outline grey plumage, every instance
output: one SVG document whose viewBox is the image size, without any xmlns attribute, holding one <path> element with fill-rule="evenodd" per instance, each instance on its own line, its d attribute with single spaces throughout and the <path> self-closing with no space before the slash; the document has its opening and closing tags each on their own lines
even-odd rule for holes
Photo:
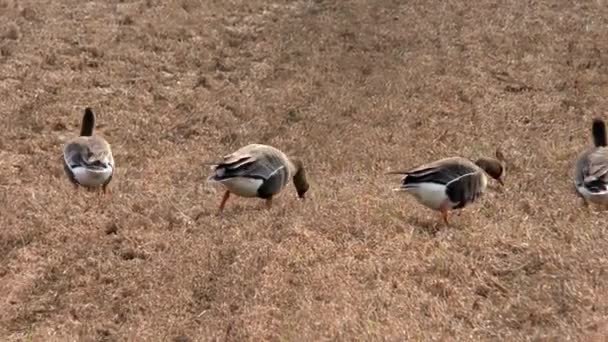
<svg viewBox="0 0 608 342">
<path fill-rule="evenodd" d="M 112 154 L 111 147 L 105 139 L 97 135 L 93 135 L 95 118 L 91 109 L 86 107 L 83 117 L 81 131 L 81 136 L 72 139 L 65 144 L 63 151 L 63 164 L 64 170 L 70 181 L 76 186 L 80 185 L 90 188 L 101 186 L 105 192 L 106 187 L 111 181 L 114 169 L 114 160 Z"/>
<path fill-rule="evenodd" d="M 487 185 L 487 174 L 502 183 L 501 178 L 503 169 L 499 161 L 487 158 L 481 158 L 474 163 L 467 159 L 459 157 L 452 157 L 443 159 L 423 165 L 407 171 L 397 172 L 389 172 L 393 174 L 403 174 L 401 185 L 397 190 L 411 193 L 422 204 L 432 209 L 440 211 L 447 225 L 447 214 L 448 210 L 464 208 L 468 204 L 474 201 L 484 193 Z"/>
<path fill-rule="evenodd" d="M 587 188 L 592 193 L 597 192 L 606 191 L 608 182 L 608 148 L 601 147 L 599 148 L 593 148 L 582 153 L 577 160 L 575 166 L 575 175 L 574 177 L 576 185 Z"/>
<path fill-rule="evenodd" d="M 250 144 L 224 157 L 218 162 L 214 163 L 213 174 L 209 177 L 209 181 L 220 182 L 227 190 L 225 197 L 222 201 L 220 207 L 221 212 L 230 192 L 245 197 L 259 197 L 267 200 L 269 207 L 271 198 L 283 190 L 292 178 L 299 197 L 303 198 L 309 186 L 306 179 L 302 163 L 297 160 L 291 160 L 281 151 L 271 146 L 259 144 Z"/>
<path fill-rule="evenodd" d="M 260 180 L 264 183 L 270 184 L 264 188 L 263 196 L 271 196 L 279 193 L 288 182 L 293 173 L 293 167 L 287 157 L 280 151 L 269 146 L 254 144 L 244 147 L 229 155 L 225 156 L 223 160 L 216 165 L 214 172 L 209 179 L 220 182 L 227 179 L 240 177 Z"/>
<path fill-rule="evenodd" d="M 574 171 L 574 185 L 577 192 L 586 202 L 590 202 L 598 204 L 608 204 L 608 147 L 606 147 L 606 130 L 604 121 L 600 119 L 594 119 L 592 125 L 591 133 L 593 138 L 594 146 L 583 151 L 579 156 L 575 162 Z"/>
<path fill-rule="evenodd" d="M 408 171 L 404 172 L 405 176 L 402 180 L 401 188 L 406 190 L 417 187 L 424 183 L 430 183 L 445 186 L 445 192 L 448 200 L 454 203 L 451 209 L 457 209 L 465 207 L 468 203 L 472 202 L 484 192 L 487 180 L 483 170 L 475 164 L 467 159 L 458 157 L 447 158 L 423 165 Z M 438 206 L 434 208 L 438 210 Z"/>
<path fill-rule="evenodd" d="M 103 138 L 95 136 L 93 137 L 79 137 L 72 140 L 64 146 L 64 162 L 71 168 L 80 166 L 95 169 L 107 167 L 107 164 L 113 164 L 113 159 L 110 146 Z"/>
</svg>

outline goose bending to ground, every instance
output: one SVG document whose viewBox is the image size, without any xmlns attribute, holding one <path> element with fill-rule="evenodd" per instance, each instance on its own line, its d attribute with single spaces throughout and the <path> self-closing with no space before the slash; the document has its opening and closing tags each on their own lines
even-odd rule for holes
<svg viewBox="0 0 608 342">
<path fill-rule="evenodd" d="M 431 209 L 439 211 L 445 224 L 449 226 L 448 217 L 448 211 L 454 209 L 461 209 L 478 198 L 485 192 L 488 181 L 486 174 L 495 179 L 502 185 L 503 166 L 498 160 L 487 158 L 480 158 L 474 163 L 467 159 L 459 157 L 452 157 L 439 160 L 407 171 L 397 172 L 389 172 L 389 174 L 398 174 L 405 175 L 402 179 L 401 186 L 394 190 L 410 193 L 422 204 Z"/>
<path fill-rule="evenodd" d="M 83 117 L 80 136 L 72 139 L 65 144 L 63 151 L 64 160 L 63 161 L 64 169 L 70 181 L 73 183 L 76 191 L 80 185 L 91 190 L 101 187 L 104 193 L 106 193 L 106 189 L 112 178 L 114 170 L 114 162 L 110 146 L 104 138 L 93 134 L 95 123 L 95 117 L 91 108 L 86 107 Z"/>
<path fill-rule="evenodd" d="M 281 151 L 271 146 L 259 144 L 250 144 L 239 149 L 231 154 L 224 156 L 222 161 L 214 163 L 214 173 L 209 177 L 209 181 L 221 183 L 226 189 L 219 207 L 219 212 L 222 212 L 231 193 L 244 197 L 256 197 L 265 199 L 267 208 L 272 207 L 272 198 L 284 189 L 292 178 L 298 195 L 303 200 L 309 187 L 302 162 L 298 159 L 290 159 Z"/>
<path fill-rule="evenodd" d="M 608 141 L 606 134 L 606 126 L 604 120 L 600 119 L 594 119 L 592 125 L 592 133 L 594 145 L 581 153 L 575 163 L 574 178 L 574 183 L 576 191 L 583 199 L 586 206 L 590 203 L 598 205 L 608 206 L 608 149 L 607 145 Z"/>
</svg>

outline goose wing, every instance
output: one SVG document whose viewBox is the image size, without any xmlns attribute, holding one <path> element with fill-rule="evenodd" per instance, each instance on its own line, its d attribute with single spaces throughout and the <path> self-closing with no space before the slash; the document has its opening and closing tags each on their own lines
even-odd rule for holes
<svg viewBox="0 0 608 342">
<path fill-rule="evenodd" d="M 255 151 L 251 151 L 242 149 L 232 154 L 225 156 L 222 161 L 216 164 L 214 174 L 210 177 L 214 180 L 220 180 L 237 177 L 241 177 L 267 180 L 283 170 L 286 175 L 287 169 L 281 157 L 271 153 L 262 153 Z"/>
<path fill-rule="evenodd" d="M 454 208 L 463 208 L 467 203 L 475 201 L 475 199 L 482 195 L 486 185 L 485 178 L 485 174 L 480 170 L 470 170 L 470 172 L 455 178 L 446 185 L 446 193 L 451 202 L 458 203 Z"/>
<path fill-rule="evenodd" d="M 105 168 L 109 166 L 113 166 L 113 158 L 109 144 L 104 139 L 97 137 L 78 137 L 65 145 L 64 150 L 64 160 L 67 166 L 71 168 L 79 167 L 94 168 Z"/>
<path fill-rule="evenodd" d="M 576 185 L 582 185 L 591 190 L 603 191 L 606 190 L 608 182 L 608 148 L 600 147 L 587 152 L 582 155 L 577 162 L 576 166 L 575 181 Z"/>
<path fill-rule="evenodd" d="M 420 166 L 408 171 L 402 172 L 405 176 L 402 181 L 402 185 L 421 183 L 434 183 L 443 185 L 447 185 L 464 176 L 479 172 L 480 169 L 473 163 L 463 158 L 455 157 L 453 158 L 448 158 Z"/>
<path fill-rule="evenodd" d="M 405 176 L 402 181 L 402 189 L 414 188 L 418 187 L 420 183 L 432 183 L 445 186 L 445 192 L 449 200 L 456 204 L 455 208 L 461 208 L 481 195 L 485 188 L 484 175 L 482 170 L 478 166 L 466 159 L 458 157 L 444 159 L 418 167 L 409 171 L 404 172 Z"/>
<path fill-rule="evenodd" d="M 584 178 L 600 179 L 604 179 L 608 173 L 608 148 L 598 148 L 589 155 L 589 160 L 587 172 Z"/>
</svg>

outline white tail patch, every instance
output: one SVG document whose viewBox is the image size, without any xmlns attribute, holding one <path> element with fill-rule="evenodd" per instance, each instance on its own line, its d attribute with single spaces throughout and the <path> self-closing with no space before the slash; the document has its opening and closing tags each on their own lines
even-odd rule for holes
<svg viewBox="0 0 608 342">
<path fill-rule="evenodd" d="M 233 177 L 220 180 L 218 181 L 227 188 L 231 192 L 239 196 L 246 197 L 257 197 L 258 193 L 257 192 L 260 187 L 263 183 L 262 179 L 258 179 L 243 177 Z"/>
<path fill-rule="evenodd" d="M 400 189 L 411 194 L 416 198 L 418 202 L 432 209 L 438 210 L 448 199 L 446 192 L 446 186 L 441 184 L 427 182 L 417 183 Z M 451 201 L 449 205 L 453 205 Z"/>
<path fill-rule="evenodd" d="M 85 167 L 80 167 L 70 168 L 77 182 L 83 186 L 94 187 L 102 185 L 107 181 L 112 174 L 113 170 L 111 166 L 101 169 L 89 169 Z"/>
</svg>

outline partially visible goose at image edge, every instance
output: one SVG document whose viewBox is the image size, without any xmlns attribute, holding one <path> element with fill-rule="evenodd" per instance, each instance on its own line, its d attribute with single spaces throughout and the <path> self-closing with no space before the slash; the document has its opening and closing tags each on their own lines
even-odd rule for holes
<svg viewBox="0 0 608 342">
<path fill-rule="evenodd" d="M 77 190 L 80 185 L 92 191 L 101 188 L 104 194 L 112 178 L 115 166 L 110 145 L 105 139 L 97 135 L 94 135 L 95 117 L 91 108 L 86 107 L 83 115 L 80 136 L 70 140 L 64 145 L 63 154 L 64 158 L 63 162 L 64 170 L 69 179 Z"/>
<path fill-rule="evenodd" d="M 575 162 L 574 175 L 574 183 L 576 191 L 583 200 L 585 205 L 592 203 L 597 205 L 608 206 L 608 141 L 606 133 L 606 126 L 603 119 L 597 118 L 592 121 L 592 134 L 594 145 L 581 153 Z"/>
<path fill-rule="evenodd" d="M 214 172 L 207 180 L 222 184 L 226 190 L 219 206 L 219 213 L 222 212 L 231 193 L 243 197 L 258 197 L 266 200 L 266 207 L 271 209 L 273 197 L 283 190 L 292 178 L 299 199 L 304 199 L 309 188 L 303 163 L 298 159 L 291 159 L 284 153 L 278 149 L 271 146 L 260 144 L 251 144 L 241 148 L 234 152 L 223 157 L 222 161 L 204 164 L 213 165 Z"/>
<path fill-rule="evenodd" d="M 418 202 L 433 210 L 439 211 L 445 224 L 449 227 L 448 214 L 449 210 L 460 209 L 473 202 L 486 191 L 488 180 L 486 174 L 498 181 L 502 185 L 504 185 L 502 179 L 504 168 L 499 160 L 488 158 L 481 158 L 474 162 L 462 157 L 451 157 L 428 163 L 406 171 L 395 171 L 386 173 L 405 175 L 402 179 L 401 186 L 393 191 L 406 192 L 412 194 Z"/>
</svg>

